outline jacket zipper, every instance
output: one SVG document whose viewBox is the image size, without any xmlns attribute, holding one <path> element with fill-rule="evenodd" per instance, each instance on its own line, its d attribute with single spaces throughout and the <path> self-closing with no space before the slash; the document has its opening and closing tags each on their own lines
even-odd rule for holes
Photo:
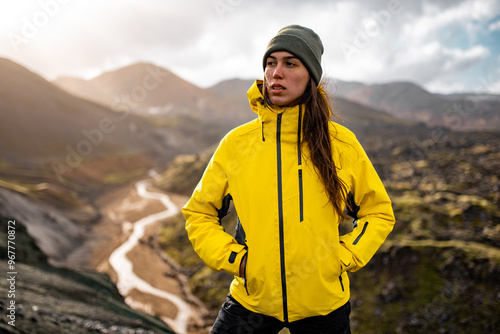
<svg viewBox="0 0 500 334">
<path fill-rule="evenodd" d="M 284 322 L 288 322 L 287 299 L 286 273 L 285 268 L 285 262 L 284 239 L 284 225 L 283 210 L 282 187 L 282 175 L 281 152 L 281 124 L 283 112 L 277 115 L 277 131 L 276 135 L 277 151 L 277 160 L 278 194 L 279 223 L 280 256 L 281 277 L 282 293 L 283 308 L 284 318 Z"/>
<path fill-rule="evenodd" d="M 339 279 L 342 290 L 342 291 L 346 291 L 344 289 L 343 280 L 342 282 L 342 277 L 340 274 Z"/>
<path fill-rule="evenodd" d="M 353 245 L 355 245 L 359 242 L 361 238 L 364 234 L 365 233 L 368 226 L 368 222 L 365 222 L 365 223 L 361 232 L 355 240 L 354 239 Z"/>
<path fill-rule="evenodd" d="M 299 197 L 300 215 L 300 222 L 303 222 L 303 184 L 302 173 L 302 169 L 299 169 Z"/>
<path fill-rule="evenodd" d="M 298 125 L 298 129 L 297 133 L 298 133 L 297 143 L 298 161 L 298 165 L 300 166 L 302 165 L 301 152 L 301 137 L 302 109 L 302 105 L 299 105 Z M 303 222 L 303 188 L 302 169 L 299 169 L 299 198 L 300 218 L 300 222 Z"/>
</svg>

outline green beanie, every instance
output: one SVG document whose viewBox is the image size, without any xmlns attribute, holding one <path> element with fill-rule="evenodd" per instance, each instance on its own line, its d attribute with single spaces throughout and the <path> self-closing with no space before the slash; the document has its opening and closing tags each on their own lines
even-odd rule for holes
<svg viewBox="0 0 500 334">
<path fill-rule="evenodd" d="M 321 59 L 324 49 L 320 38 L 314 31 L 308 28 L 297 25 L 290 25 L 281 29 L 275 37 L 268 44 L 263 60 L 263 67 L 265 70 L 267 57 L 272 53 L 278 51 L 286 51 L 292 54 L 301 60 L 309 71 L 309 73 L 318 86 L 322 75 Z"/>
</svg>

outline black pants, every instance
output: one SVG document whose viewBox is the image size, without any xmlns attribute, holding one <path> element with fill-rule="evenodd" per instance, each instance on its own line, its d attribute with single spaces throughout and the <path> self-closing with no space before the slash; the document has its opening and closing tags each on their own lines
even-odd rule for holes
<svg viewBox="0 0 500 334">
<path fill-rule="evenodd" d="M 350 302 L 348 302 L 343 306 L 324 316 L 315 316 L 288 323 L 282 322 L 275 318 L 250 311 L 245 308 L 232 297 L 229 294 L 222 306 L 213 326 L 211 334 L 275 334 L 285 327 L 289 329 L 292 334 L 310 334 L 314 333 L 319 334 L 350 334 L 350 322 L 349 317 L 351 309 Z"/>
</svg>

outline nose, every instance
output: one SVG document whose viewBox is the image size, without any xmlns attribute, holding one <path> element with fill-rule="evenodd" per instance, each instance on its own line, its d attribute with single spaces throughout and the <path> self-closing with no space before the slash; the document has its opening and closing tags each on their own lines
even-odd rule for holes
<svg viewBox="0 0 500 334">
<path fill-rule="evenodd" d="M 283 78 L 282 66 L 279 62 L 276 66 L 276 67 L 273 73 L 273 78 Z"/>
</svg>

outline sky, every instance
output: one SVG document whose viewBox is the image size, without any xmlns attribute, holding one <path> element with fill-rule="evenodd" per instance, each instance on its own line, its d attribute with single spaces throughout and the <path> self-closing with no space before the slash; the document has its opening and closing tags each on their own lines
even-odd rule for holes
<svg viewBox="0 0 500 334">
<path fill-rule="evenodd" d="M 105 72 L 138 62 L 148 62 L 168 69 L 187 81 L 204 88 L 231 78 L 257 79 L 263 76 L 262 56 L 270 39 L 283 27 L 290 24 L 299 24 L 313 29 L 322 39 L 325 50 L 322 59 L 324 75 L 330 78 L 367 83 L 381 83 L 397 81 L 413 82 L 432 92 L 445 94 L 463 92 L 500 94 L 500 0 L 370 0 L 331 1 L 327 0 L 300 1 L 296 0 L 193 0 L 189 1 L 159 0 L 12 0 L 0 2 L 0 56 L 10 59 L 51 81 L 61 76 L 73 76 L 89 79 Z"/>
</svg>

